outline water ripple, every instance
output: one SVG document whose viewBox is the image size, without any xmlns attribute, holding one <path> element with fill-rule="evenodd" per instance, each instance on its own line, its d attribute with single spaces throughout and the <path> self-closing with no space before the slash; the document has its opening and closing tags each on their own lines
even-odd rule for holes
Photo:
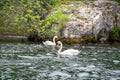
<svg viewBox="0 0 120 80">
<path fill-rule="evenodd" d="M 109 47 L 90 46 L 80 46 L 79 44 L 75 45 L 64 45 L 64 46 L 63 50 L 69 48 L 76 48 L 83 51 L 78 55 L 78 56 L 66 58 L 58 58 L 56 54 L 56 52 L 51 52 L 51 48 L 47 48 L 40 44 L 30 44 L 12 43 L 1 43 L 0 46 L 0 80 L 43 80 L 86 80 L 119 80 L 120 78 L 120 47 L 114 47 L 108 46 Z"/>
</svg>

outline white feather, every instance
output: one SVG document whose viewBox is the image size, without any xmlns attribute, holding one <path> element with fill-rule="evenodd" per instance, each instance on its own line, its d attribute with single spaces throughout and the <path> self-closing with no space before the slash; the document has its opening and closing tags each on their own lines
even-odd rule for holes
<svg viewBox="0 0 120 80">
<path fill-rule="evenodd" d="M 77 55 L 81 52 L 79 50 L 75 49 L 68 49 L 64 51 L 61 52 L 62 48 L 63 47 L 62 42 L 58 41 L 57 44 L 60 44 L 60 49 L 58 51 L 58 56 L 72 56 Z"/>
<path fill-rule="evenodd" d="M 51 41 L 46 41 L 42 43 L 46 46 L 55 46 L 56 45 L 55 40 L 57 37 L 58 36 L 54 36 L 53 38 L 53 42 Z"/>
</svg>

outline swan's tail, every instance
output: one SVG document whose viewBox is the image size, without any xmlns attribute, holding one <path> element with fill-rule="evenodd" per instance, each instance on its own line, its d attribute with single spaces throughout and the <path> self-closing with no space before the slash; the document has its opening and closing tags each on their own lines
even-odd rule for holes
<svg viewBox="0 0 120 80">
<path fill-rule="evenodd" d="M 80 50 L 76 50 L 74 54 L 74 55 L 78 55 L 81 51 L 82 50 L 78 51 Z"/>
</svg>

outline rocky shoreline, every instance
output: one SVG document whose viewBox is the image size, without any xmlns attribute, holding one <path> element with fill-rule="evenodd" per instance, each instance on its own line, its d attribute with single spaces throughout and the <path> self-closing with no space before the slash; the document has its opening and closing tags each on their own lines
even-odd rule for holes
<svg viewBox="0 0 120 80">
<path fill-rule="evenodd" d="M 26 42 L 27 40 L 27 36 L 20 35 L 12 34 L 7 34 L 1 33 L 0 36 L 0 42 Z"/>
<path fill-rule="evenodd" d="M 108 43 L 93 42 L 85 42 L 84 39 L 67 39 L 63 38 L 65 39 L 57 39 L 59 40 L 66 44 L 72 45 L 73 44 L 78 44 L 82 46 L 105 46 L 103 47 L 112 46 L 120 46 L 120 43 L 115 42 L 115 43 L 106 42 Z M 0 34 L 0 43 L 4 42 L 7 43 L 28 43 L 29 41 L 28 42 L 28 37 L 27 36 L 19 35 L 15 35 L 11 34 L 13 35 L 9 34 L 5 35 L 6 34 L 2 35 L 4 34 Z M 29 43 L 33 43 L 35 42 L 31 42 Z M 40 44 L 42 43 L 38 43 L 36 44 Z"/>
</svg>

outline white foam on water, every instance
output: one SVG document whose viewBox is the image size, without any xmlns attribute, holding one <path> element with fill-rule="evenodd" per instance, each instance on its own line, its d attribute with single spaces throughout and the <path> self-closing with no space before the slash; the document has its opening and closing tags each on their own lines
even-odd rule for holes
<svg viewBox="0 0 120 80">
<path fill-rule="evenodd" d="M 88 54 L 88 52 L 82 52 L 82 54 Z"/>
<path fill-rule="evenodd" d="M 116 74 L 120 74 L 120 70 L 114 70 L 113 72 L 118 73 Z"/>
<path fill-rule="evenodd" d="M 41 55 L 40 58 L 41 59 L 51 58 L 52 59 L 54 57 L 50 56 Z"/>
<path fill-rule="evenodd" d="M 120 78 L 110 78 L 110 80 L 120 80 Z"/>
<path fill-rule="evenodd" d="M 39 45 L 34 44 L 26 45 L 28 44 L 23 44 L 17 43 L 19 44 L 6 44 L 1 47 L 1 52 L 6 53 L 14 53 L 27 52 L 34 52 L 38 50 L 39 49 L 43 48 L 43 46 L 39 44 Z"/>
<path fill-rule="evenodd" d="M 82 48 L 85 48 L 85 46 L 82 46 Z"/>
<path fill-rule="evenodd" d="M 73 69 L 78 69 L 79 70 L 84 71 L 88 68 L 84 67 L 76 67 Z"/>
<path fill-rule="evenodd" d="M 33 59 L 39 59 L 41 57 L 29 56 L 22 56 L 18 55 L 18 57 L 22 58 Z"/>
<path fill-rule="evenodd" d="M 102 59 L 105 60 L 110 60 L 108 59 Z"/>
<path fill-rule="evenodd" d="M 70 67 L 63 67 L 60 69 L 65 69 L 65 70 L 69 68 Z"/>
<path fill-rule="evenodd" d="M 16 65 L 20 65 L 29 66 L 33 64 L 29 63 L 16 63 Z"/>
<path fill-rule="evenodd" d="M 97 50 L 97 52 L 102 52 L 100 53 L 104 52 L 101 50 Z"/>
<path fill-rule="evenodd" d="M 24 50 L 1 50 L 2 53 L 15 53 L 24 52 Z"/>
<path fill-rule="evenodd" d="M 91 46 L 87 46 L 87 48 L 90 48 L 95 49 L 97 47 Z"/>
<path fill-rule="evenodd" d="M 88 65 L 87 68 L 91 69 L 95 68 L 95 65 Z"/>
<path fill-rule="evenodd" d="M 89 77 L 89 73 L 85 72 L 83 72 L 76 75 L 79 77 Z"/>
<path fill-rule="evenodd" d="M 24 56 L 18 55 L 18 57 L 28 59 L 43 59 L 50 58 L 54 58 L 51 56 L 40 55 L 38 56 Z"/>
<path fill-rule="evenodd" d="M 54 54 L 49 53 L 45 54 L 48 56 L 52 56 Z"/>
<path fill-rule="evenodd" d="M 100 76 L 96 74 L 92 74 L 94 75 L 91 75 L 91 77 L 95 77 L 96 78 Z"/>
<path fill-rule="evenodd" d="M 117 51 L 120 52 L 120 50 Z"/>
<path fill-rule="evenodd" d="M 93 52 L 95 53 L 91 53 L 93 54 L 97 54 L 97 52 Z"/>
<path fill-rule="evenodd" d="M 59 76 L 68 78 L 72 76 L 71 75 L 63 72 L 57 71 L 55 71 L 49 74 L 50 77 Z"/>
<path fill-rule="evenodd" d="M 107 52 L 112 53 L 113 51 L 112 50 L 108 50 Z"/>
<path fill-rule="evenodd" d="M 74 68 L 75 67 L 79 66 L 79 64 L 73 64 Z"/>
<path fill-rule="evenodd" d="M 100 70 L 96 68 L 95 65 L 87 65 L 85 71 L 93 71 Z"/>
<path fill-rule="evenodd" d="M 112 61 L 116 64 L 119 64 L 120 62 L 119 60 L 114 60 Z"/>
<path fill-rule="evenodd" d="M 38 78 L 42 76 L 42 77 L 46 77 L 48 75 L 45 73 L 39 73 L 41 74 L 37 75 Z"/>
<path fill-rule="evenodd" d="M 97 66 L 94 65 L 89 65 L 85 67 L 77 66 L 73 67 L 73 69 L 76 69 L 82 71 L 87 71 L 85 72 L 92 71 L 98 71 L 99 69 L 95 67 Z"/>
<path fill-rule="evenodd" d="M 95 58 L 90 59 L 96 61 L 98 59 Z"/>
<path fill-rule="evenodd" d="M 37 68 L 32 66 L 28 68 L 32 69 Z"/>
<path fill-rule="evenodd" d="M 35 55 L 38 57 L 43 56 L 40 54 Z"/>
</svg>

